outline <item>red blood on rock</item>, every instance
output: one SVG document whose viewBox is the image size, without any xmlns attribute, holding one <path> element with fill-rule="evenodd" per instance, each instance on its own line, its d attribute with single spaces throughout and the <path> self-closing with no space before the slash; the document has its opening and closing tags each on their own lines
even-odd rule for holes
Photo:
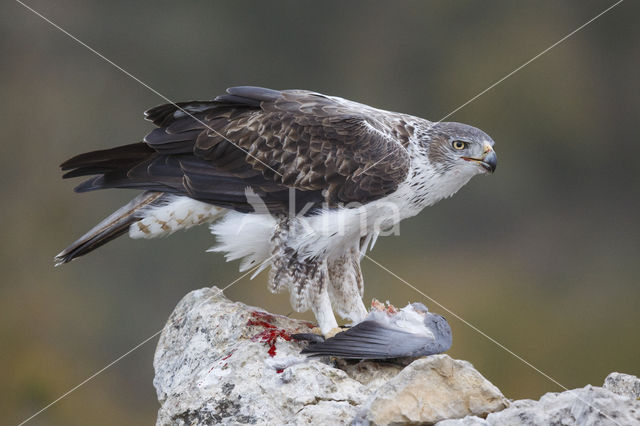
<svg viewBox="0 0 640 426">
<path fill-rule="evenodd" d="M 274 357 L 276 354 L 276 349 L 275 344 L 271 344 L 270 347 L 269 351 L 268 349 L 268 354 L 272 357 Z"/>
<path fill-rule="evenodd" d="M 261 341 L 267 343 L 269 346 L 268 354 L 273 358 L 276 354 L 276 348 L 275 344 L 278 337 L 279 337 L 287 341 L 291 341 L 291 336 L 283 329 L 281 329 L 266 321 L 272 321 L 274 316 L 261 312 L 256 311 L 252 312 L 253 319 L 249 319 L 247 323 L 248 326 L 259 326 L 265 328 L 265 330 L 255 335 L 250 339 L 253 341 Z"/>
<path fill-rule="evenodd" d="M 252 326 L 261 326 L 265 328 L 276 328 L 275 326 L 264 321 L 258 320 L 250 320 L 252 319 L 248 320 L 247 325 Z"/>
<path fill-rule="evenodd" d="M 261 326 L 265 328 L 277 328 L 268 322 L 273 320 L 273 316 L 263 312 L 255 311 L 250 314 L 255 319 L 249 319 L 247 323 L 248 326 Z"/>
<path fill-rule="evenodd" d="M 265 312 L 257 311 L 252 312 L 252 314 L 253 318 L 259 318 L 265 321 L 273 321 L 274 319 L 273 315 L 269 314 Z"/>
</svg>

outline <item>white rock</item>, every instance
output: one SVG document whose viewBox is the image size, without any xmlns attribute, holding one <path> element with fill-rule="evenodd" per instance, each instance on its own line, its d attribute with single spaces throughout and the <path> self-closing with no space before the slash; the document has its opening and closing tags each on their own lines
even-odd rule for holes
<svg viewBox="0 0 640 426">
<path fill-rule="evenodd" d="M 486 420 L 476 416 L 467 416 L 461 419 L 450 419 L 441 421 L 436 424 L 436 426 L 488 426 L 490 425 Z"/>
<path fill-rule="evenodd" d="M 355 364 L 342 361 L 331 362 L 326 359 L 312 359 L 299 355 L 302 345 L 289 339 L 290 333 L 310 331 L 311 325 L 305 322 L 265 313 L 260 309 L 229 301 L 215 287 L 193 291 L 183 298 L 170 317 L 161 335 L 154 359 L 155 375 L 154 383 L 161 406 L 158 413 L 157 425 L 202 425 L 215 423 L 228 424 L 350 424 L 359 412 L 359 420 L 396 421 L 389 413 L 397 413 L 418 422 L 433 422 L 446 416 L 464 416 L 468 414 L 485 414 L 506 405 L 505 397 L 466 362 L 454 360 L 444 354 L 418 359 L 408 366 L 370 361 Z M 388 417 L 380 417 L 382 403 L 386 404 Z M 385 398 L 395 391 L 396 399 Z M 418 402 L 408 402 L 414 396 Z"/>
<path fill-rule="evenodd" d="M 469 415 L 485 416 L 490 413 L 504 409 L 509 403 L 499 390 L 475 370 L 471 364 L 465 361 L 455 360 L 446 355 L 442 354 L 419 359 L 412 363 L 376 391 L 359 414 L 358 419 L 361 423 L 387 424 L 402 423 L 434 423 L 442 419 L 459 418 Z"/>
<path fill-rule="evenodd" d="M 620 395 L 629 397 L 631 398 L 640 399 L 640 379 L 635 376 L 621 373 L 613 372 L 606 377 L 603 387 L 608 390 Z"/>
<path fill-rule="evenodd" d="M 570 390 L 560 393 L 547 393 L 539 401 L 521 400 L 513 402 L 510 407 L 500 412 L 489 414 L 485 420 L 475 417 L 467 417 L 463 419 L 442 421 L 436 426 L 482 426 L 515 425 L 536 426 L 555 425 L 606 426 L 621 426 L 640 425 L 640 402 L 634 399 L 618 395 L 605 389 L 589 385 L 583 388 Z"/>
<path fill-rule="evenodd" d="M 293 420 L 300 411 L 307 418 L 314 418 L 314 410 L 304 408 L 326 401 L 336 402 L 322 410 L 328 418 L 350 420 L 355 414 L 356 408 L 366 397 L 363 386 L 341 370 L 317 361 L 309 362 L 298 354 L 301 346 L 288 340 L 290 332 L 309 332 L 307 323 L 264 313 L 258 309 L 231 302 L 222 295 L 217 288 L 192 291 L 177 306 L 164 329 L 157 347 L 154 363 L 156 373 L 154 383 L 161 404 L 157 424 L 186 424 L 193 425 L 217 423 L 229 424 L 246 423 L 281 423 Z M 270 363 L 280 360 L 289 365 L 293 356 L 300 362 L 286 369 L 287 374 L 281 373 Z"/>
</svg>

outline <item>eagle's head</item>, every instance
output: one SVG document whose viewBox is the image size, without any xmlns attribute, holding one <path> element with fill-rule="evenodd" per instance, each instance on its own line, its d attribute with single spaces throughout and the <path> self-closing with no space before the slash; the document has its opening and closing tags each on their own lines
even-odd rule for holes
<svg viewBox="0 0 640 426">
<path fill-rule="evenodd" d="M 428 131 L 428 156 L 431 164 L 438 172 L 444 175 L 468 177 L 481 173 L 493 173 L 497 165 L 497 157 L 493 148 L 494 142 L 486 133 L 479 129 L 465 124 L 454 122 L 440 122 L 434 124 Z"/>
</svg>

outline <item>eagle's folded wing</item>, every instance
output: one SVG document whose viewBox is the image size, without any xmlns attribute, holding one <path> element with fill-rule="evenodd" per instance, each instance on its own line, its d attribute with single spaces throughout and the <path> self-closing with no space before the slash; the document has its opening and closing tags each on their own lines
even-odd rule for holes
<svg viewBox="0 0 640 426">
<path fill-rule="evenodd" d="M 406 147 L 412 128 L 398 116 L 356 103 L 311 92 L 296 90 L 279 91 L 253 87 L 234 87 L 212 101 L 198 101 L 161 105 L 146 112 L 146 118 L 159 126 L 144 138 L 144 142 L 102 151 L 96 151 L 73 158 L 62 165 L 63 169 L 71 171 L 66 176 L 98 175 L 78 187 L 79 191 L 118 187 L 158 190 L 186 195 L 199 200 L 241 211 L 252 211 L 246 200 L 245 189 L 250 186 L 272 211 L 288 210 L 290 188 L 296 192 L 296 202 L 318 205 L 326 201 L 330 206 L 353 202 L 366 203 L 392 193 L 407 176 L 410 160 Z"/>
</svg>

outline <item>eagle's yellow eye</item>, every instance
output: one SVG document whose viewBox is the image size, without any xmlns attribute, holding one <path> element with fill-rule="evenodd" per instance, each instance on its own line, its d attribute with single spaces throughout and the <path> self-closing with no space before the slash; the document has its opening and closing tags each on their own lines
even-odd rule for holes
<svg viewBox="0 0 640 426">
<path fill-rule="evenodd" d="M 452 145 L 456 150 L 460 150 L 464 149 L 467 145 L 466 143 L 462 141 L 456 140 L 457 141 L 453 141 Z"/>
</svg>

